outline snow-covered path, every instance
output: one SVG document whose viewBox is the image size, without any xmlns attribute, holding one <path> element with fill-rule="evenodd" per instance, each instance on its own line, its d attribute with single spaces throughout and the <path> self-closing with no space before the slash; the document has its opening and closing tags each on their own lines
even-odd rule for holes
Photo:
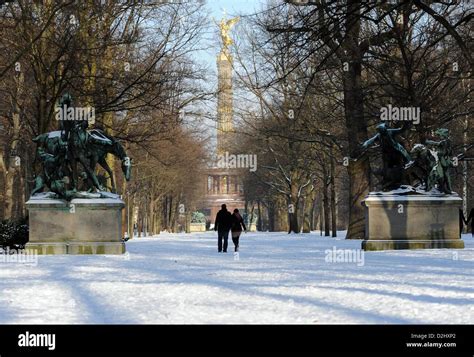
<svg viewBox="0 0 474 357">
<path fill-rule="evenodd" d="M 474 239 L 469 235 L 464 236 L 466 250 L 434 250 L 365 252 L 363 264 L 326 261 L 326 249 L 359 249 L 361 241 L 348 241 L 341 238 L 324 238 L 315 233 L 297 236 L 280 233 L 250 233 L 242 236 L 240 260 L 234 260 L 233 252 L 218 255 L 214 233 L 189 234 L 165 234 L 155 238 L 139 238 L 127 243 L 128 253 L 124 256 L 39 256 L 37 265 L 24 263 L 0 262 L 0 323 L 160 323 L 351 323 L 474 323 Z"/>
</svg>

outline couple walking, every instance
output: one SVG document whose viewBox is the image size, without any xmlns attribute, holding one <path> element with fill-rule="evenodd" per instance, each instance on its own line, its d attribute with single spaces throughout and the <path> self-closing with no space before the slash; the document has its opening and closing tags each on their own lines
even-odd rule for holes
<svg viewBox="0 0 474 357">
<path fill-rule="evenodd" d="M 220 211 L 217 213 L 214 228 L 214 230 L 218 232 L 218 252 L 227 252 L 229 231 L 233 232 L 232 233 L 232 239 L 235 246 L 235 252 L 239 252 L 239 239 L 242 232 L 242 229 L 246 231 L 246 227 L 242 217 L 239 213 L 239 209 L 234 209 L 233 215 L 228 211 L 226 206 L 227 205 L 223 204 Z"/>
</svg>

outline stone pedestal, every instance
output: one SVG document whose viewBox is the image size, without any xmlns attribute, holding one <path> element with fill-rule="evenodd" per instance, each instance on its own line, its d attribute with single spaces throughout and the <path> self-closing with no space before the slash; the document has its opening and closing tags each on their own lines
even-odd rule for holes
<svg viewBox="0 0 474 357">
<path fill-rule="evenodd" d="M 69 203 L 63 200 L 47 198 L 37 198 L 33 197 L 26 203 L 29 213 L 29 242 L 25 249 L 34 250 L 38 254 L 125 254 L 125 245 L 122 240 L 122 217 L 121 212 L 125 203 L 119 198 L 74 199 Z"/>
<path fill-rule="evenodd" d="M 190 226 L 190 233 L 199 232 L 206 232 L 206 224 L 204 223 L 191 223 Z"/>
<path fill-rule="evenodd" d="M 413 195 L 377 194 L 371 193 L 364 201 L 366 208 L 366 238 L 362 243 L 362 249 L 367 250 L 421 249 L 447 248 L 454 249 L 464 249 L 464 243 L 460 238 L 459 215 L 463 200 L 456 194 L 448 195 Z"/>
</svg>

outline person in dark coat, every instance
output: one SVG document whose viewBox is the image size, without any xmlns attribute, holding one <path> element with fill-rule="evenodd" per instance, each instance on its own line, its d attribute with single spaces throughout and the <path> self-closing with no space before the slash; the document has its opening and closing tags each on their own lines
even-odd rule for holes
<svg viewBox="0 0 474 357">
<path fill-rule="evenodd" d="M 221 209 L 217 214 L 214 227 L 214 230 L 218 232 L 218 252 L 222 252 L 226 253 L 227 252 L 229 232 L 232 226 L 232 215 L 227 209 L 225 204 L 222 204 Z"/>
<path fill-rule="evenodd" d="M 242 232 L 242 229 L 246 231 L 247 230 L 244 221 L 242 217 L 239 213 L 239 209 L 234 209 L 234 211 L 232 215 L 232 229 L 231 227 L 232 234 L 232 238 L 235 248 L 235 252 L 239 252 L 239 239 Z"/>
</svg>

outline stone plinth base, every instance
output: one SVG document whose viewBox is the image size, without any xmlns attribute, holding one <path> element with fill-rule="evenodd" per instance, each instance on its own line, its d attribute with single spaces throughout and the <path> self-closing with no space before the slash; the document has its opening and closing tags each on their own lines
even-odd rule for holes
<svg viewBox="0 0 474 357">
<path fill-rule="evenodd" d="M 367 250 L 421 249 L 435 249 L 439 248 L 460 249 L 464 248 L 464 242 L 460 239 L 459 210 L 462 205 L 462 200 L 457 194 L 447 195 L 406 195 L 384 194 L 370 194 L 364 202 L 366 208 L 366 238 L 362 243 L 362 249 Z"/>
<path fill-rule="evenodd" d="M 83 243 L 27 243 L 25 247 L 26 250 L 31 251 L 39 255 L 52 255 L 71 254 L 75 255 L 84 254 L 98 254 L 117 255 L 124 254 L 126 250 L 125 247 L 125 243 L 105 242 L 85 242 Z"/>
<path fill-rule="evenodd" d="M 389 240 L 364 240 L 362 243 L 362 249 L 367 251 L 384 250 L 412 249 L 437 249 L 441 248 L 454 249 L 464 249 L 464 242 L 460 239 L 456 240 Z"/>
<path fill-rule="evenodd" d="M 191 223 L 190 226 L 190 231 L 191 233 L 198 232 L 205 232 L 206 230 L 206 224 L 204 223 Z"/>
<path fill-rule="evenodd" d="M 118 198 L 88 199 L 75 199 L 70 202 L 56 199 L 37 197 L 33 197 L 26 203 L 29 213 L 29 242 L 25 248 L 34 251 L 38 254 L 121 254 L 125 253 L 125 245 L 122 240 L 122 220 L 121 211 L 124 206 L 124 202 Z"/>
</svg>

